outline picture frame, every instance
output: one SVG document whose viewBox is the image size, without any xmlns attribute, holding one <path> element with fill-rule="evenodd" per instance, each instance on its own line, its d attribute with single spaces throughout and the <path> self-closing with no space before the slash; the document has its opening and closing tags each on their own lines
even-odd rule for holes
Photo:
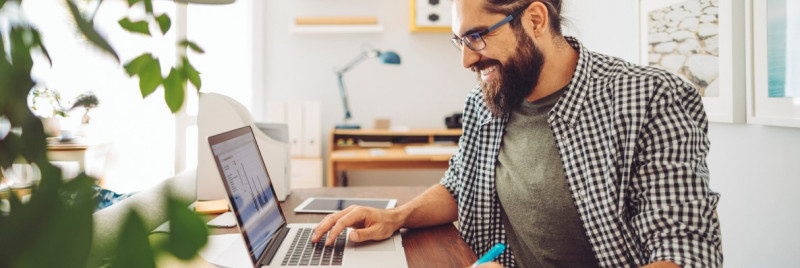
<svg viewBox="0 0 800 268">
<path fill-rule="evenodd" d="M 438 32 L 445 33 L 451 31 L 451 8 L 452 0 L 410 0 L 410 30 L 413 32 Z"/>
<path fill-rule="evenodd" d="M 707 116 L 710 122 L 733 123 L 745 123 L 747 119 L 746 112 L 746 92 L 745 65 L 746 61 L 744 39 L 744 4 L 740 1 L 718 0 L 640 0 L 640 64 L 658 67 L 674 73 L 693 84 L 701 93 Z"/>
<path fill-rule="evenodd" d="M 776 2 L 772 0 L 748 0 L 746 3 L 748 16 L 746 22 L 748 27 L 746 34 L 751 42 L 747 42 L 747 54 L 752 56 L 748 58 L 747 83 L 748 88 L 747 101 L 747 117 L 748 123 L 764 125 L 790 127 L 800 127 L 800 85 L 800 81 L 796 80 L 800 77 L 800 56 L 796 55 L 800 50 L 800 36 L 796 35 L 792 38 L 783 37 L 786 42 L 778 42 L 779 47 L 770 46 L 770 42 L 783 38 L 774 34 L 774 27 L 789 24 L 785 19 L 782 23 L 779 17 L 774 17 L 769 14 L 770 5 Z M 793 49 L 795 55 L 793 59 L 788 59 L 791 53 L 782 54 L 776 50 L 788 51 Z M 800 3 L 794 2 L 794 6 L 788 9 L 800 10 Z M 774 96 L 780 93 L 780 87 L 783 87 L 783 96 Z M 792 12 L 787 9 L 781 10 L 778 6 L 780 12 Z M 793 21 L 792 25 L 799 25 L 800 21 Z M 783 75 L 777 75 L 779 71 L 784 71 Z M 793 3 L 787 0 L 782 3 Z M 787 64 L 795 67 L 787 68 Z M 797 20 L 791 16 L 785 17 Z M 797 43 L 793 47 L 790 43 Z M 792 32 L 797 34 L 797 29 Z M 793 78 L 795 82 L 790 82 Z"/>
</svg>

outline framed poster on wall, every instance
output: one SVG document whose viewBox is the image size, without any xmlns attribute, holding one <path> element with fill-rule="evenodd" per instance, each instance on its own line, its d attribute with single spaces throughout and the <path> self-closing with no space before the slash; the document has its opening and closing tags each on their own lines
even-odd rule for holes
<svg viewBox="0 0 800 268">
<path fill-rule="evenodd" d="M 673 73 L 690 82 L 700 91 L 709 122 L 744 123 L 746 119 L 745 53 L 744 38 L 744 6 L 742 1 L 718 0 L 641 0 L 640 5 L 640 64 L 661 68 Z"/>
<path fill-rule="evenodd" d="M 451 32 L 451 8 L 452 0 L 410 0 L 411 7 L 410 28 L 411 32 Z"/>
<path fill-rule="evenodd" d="M 747 19 L 749 40 L 747 53 L 752 56 L 748 63 L 748 109 L 748 122 L 756 124 L 793 127 L 800 127 L 800 16 L 800 1 L 792 0 L 747 0 L 748 13 L 753 15 Z"/>
</svg>

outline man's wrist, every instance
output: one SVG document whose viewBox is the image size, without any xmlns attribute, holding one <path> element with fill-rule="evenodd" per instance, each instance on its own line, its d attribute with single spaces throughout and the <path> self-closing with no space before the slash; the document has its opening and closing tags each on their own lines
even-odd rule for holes
<svg viewBox="0 0 800 268">
<path fill-rule="evenodd" d="M 390 221 L 394 223 L 397 229 L 403 228 L 407 226 L 408 219 L 411 212 L 412 208 L 409 207 L 409 204 L 408 204 L 392 209 L 388 210 L 390 219 Z"/>
</svg>

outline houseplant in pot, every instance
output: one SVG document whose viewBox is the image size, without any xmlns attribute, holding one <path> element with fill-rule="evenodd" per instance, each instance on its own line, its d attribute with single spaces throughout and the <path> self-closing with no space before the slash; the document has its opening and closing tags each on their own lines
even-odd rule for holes
<svg viewBox="0 0 800 268">
<path fill-rule="evenodd" d="M 48 137 L 58 137 L 60 134 L 60 119 L 67 117 L 67 111 L 63 108 L 61 95 L 57 90 L 47 87 L 37 87 L 30 92 L 30 107 L 34 114 L 38 116 L 42 122 L 45 133 Z"/>
<path fill-rule="evenodd" d="M 83 93 L 76 97 L 76 98 L 72 105 L 68 110 L 68 112 L 73 110 L 77 108 L 84 108 L 84 113 L 81 119 L 81 124 L 89 124 L 90 120 L 89 113 L 91 109 L 96 108 L 99 104 L 99 100 L 93 92 L 89 91 L 90 92 Z"/>
</svg>

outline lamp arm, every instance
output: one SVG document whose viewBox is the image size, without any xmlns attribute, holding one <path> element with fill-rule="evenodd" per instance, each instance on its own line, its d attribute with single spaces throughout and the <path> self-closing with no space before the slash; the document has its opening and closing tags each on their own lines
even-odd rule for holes
<svg viewBox="0 0 800 268">
<path fill-rule="evenodd" d="M 340 69 L 335 72 L 338 74 L 342 74 L 348 71 L 365 59 L 369 56 L 367 52 L 362 52 L 364 53 L 361 53 L 346 65 Z"/>
<path fill-rule="evenodd" d="M 345 114 L 345 119 L 344 117 L 345 122 L 351 118 L 351 114 L 349 106 L 346 92 L 344 87 L 343 78 L 343 72 L 337 72 L 338 81 L 339 89 L 340 96 L 342 101 Z"/>
<path fill-rule="evenodd" d="M 343 78 L 343 74 L 348 71 L 368 57 L 369 53 L 366 51 L 361 53 L 352 60 L 346 65 L 340 69 L 335 71 L 337 75 L 339 88 L 340 97 L 341 97 L 345 114 L 345 121 L 351 119 L 351 112 L 349 106 L 347 94 L 344 87 Z"/>
</svg>

